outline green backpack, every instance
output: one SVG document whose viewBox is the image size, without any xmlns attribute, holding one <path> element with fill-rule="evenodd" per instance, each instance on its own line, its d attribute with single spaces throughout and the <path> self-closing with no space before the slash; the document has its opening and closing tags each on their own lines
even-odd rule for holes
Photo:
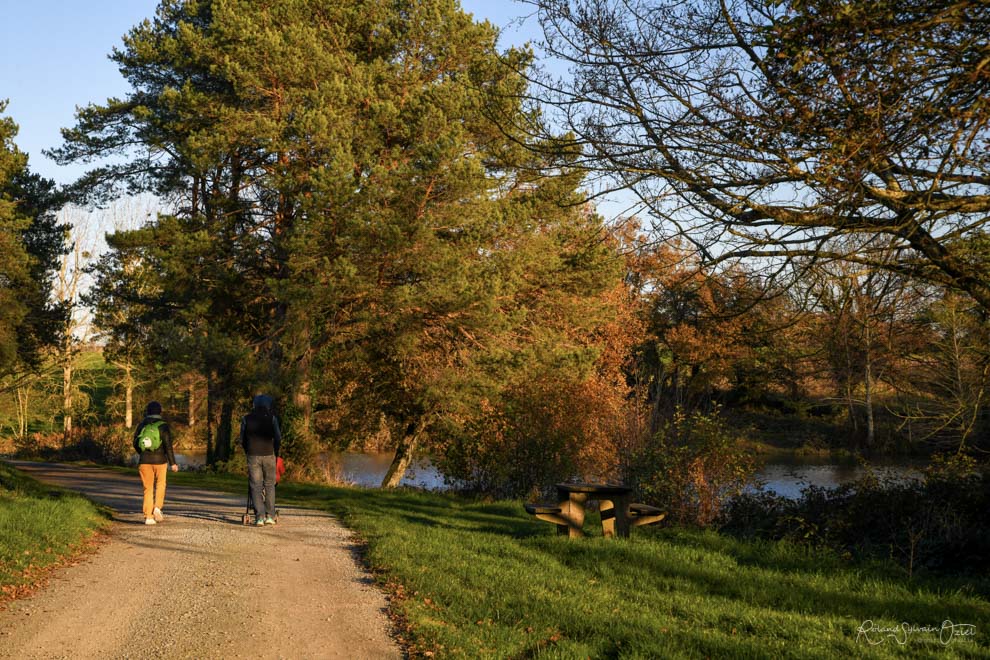
<svg viewBox="0 0 990 660">
<path fill-rule="evenodd" d="M 159 427 L 165 422 L 161 421 L 149 423 L 143 426 L 137 438 L 136 443 L 140 452 L 151 451 L 155 451 L 159 449 L 162 443 Z"/>
</svg>

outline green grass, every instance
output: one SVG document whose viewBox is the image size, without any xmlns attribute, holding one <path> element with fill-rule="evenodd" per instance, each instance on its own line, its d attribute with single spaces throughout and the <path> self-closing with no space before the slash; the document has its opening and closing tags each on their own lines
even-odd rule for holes
<svg viewBox="0 0 990 660">
<path fill-rule="evenodd" d="M 393 594 L 394 607 L 409 626 L 404 635 L 416 654 L 429 650 L 441 657 L 569 658 L 784 657 L 987 657 L 990 652 L 990 605 L 985 598 L 987 581 L 907 579 L 893 564 L 850 565 L 837 557 L 784 544 L 743 542 L 708 532 L 656 529 L 634 530 L 631 540 L 610 540 L 598 537 L 577 540 L 555 537 L 551 525 L 531 519 L 517 502 L 478 503 L 448 495 L 280 484 L 279 501 L 315 506 L 334 512 L 367 542 L 366 560 L 380 580 Z M 879 625 L 941 626 L 943 621 L 976 625 L 976 635 L 943 645 L 933 633 L 912 633 L 903 645 L 890 638 L 873 647 L 857 637 L 857 629 L 868 619 Z M 180 472 L 170 480 L 242 492 L 243 478 Z M 590 518 L 585 529 L 592 530 L 596 520 Z"/>
<path fill-rule="evenodd" d="M 8 588 L 30 582 L 36 575 L 38 570 L 55 563 L 71 553 L 97 530 L 104 528 L 109 524 L 109 517 L 104 510 L 81 496 L 42 484 L 5 464 L 0 463 L 0 586 Z"/>
</svg>

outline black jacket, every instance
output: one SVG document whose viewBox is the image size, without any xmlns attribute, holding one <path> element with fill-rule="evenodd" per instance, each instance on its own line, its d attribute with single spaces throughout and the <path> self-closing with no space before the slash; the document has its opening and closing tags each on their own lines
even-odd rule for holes
<svg viewBox="0 0 990 660">
<path fill-rule="evenodd" d="M 278 420 L 269 408 L 256 407 L 253 411 L 243 417 L 241 425 L 240 442 L 247 456 L 258 456 L 279 455 L 281 436 Z"/>
<path fill-rule="evenodd" d="M 163 421 L 160 415 L 151 415 L 145 417 L 137 427 L 136 427 L 132 443 L 140 458 L 138 464 L 152 464 L 157 465 L 167 463 L 172 464 L 176 464 L 173 451 L 172 438 L 171 432 L 168 424 L 163 422 L 159 427 L 159 433 L 162 441 L 161 445 L 157 450 L 151 451 L 141 451 L 137 444 L 137 440 L 142 428 L 150 423 Z"/>
</svg>

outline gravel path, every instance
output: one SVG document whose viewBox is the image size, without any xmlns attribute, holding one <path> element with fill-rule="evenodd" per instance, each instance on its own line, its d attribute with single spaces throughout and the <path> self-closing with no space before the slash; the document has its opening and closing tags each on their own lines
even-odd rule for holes
<svg viewBox="0 0 990 660">
<path fill-rule="evenodd" d="M 140 509 L 141 487 L 137 475 L 69 465 L 10 462 L 41 480 L 76 490 L 115 509 L 112 540 L 80 564 L 57 571 L 46 588 L 29 598 L 12 602 L 0 615 L 0 658 L 398 658 L 403 655 L 391 638 L 384 597 L 357 561 L 357 548 L 349 532 L 326 512 L 280 506 L 280 520 L 277 526 L 258 528 L 240 525 L 245 498 L 179 486 L 167 486 L 164 523 L 145 527 Z"/>
</svg>

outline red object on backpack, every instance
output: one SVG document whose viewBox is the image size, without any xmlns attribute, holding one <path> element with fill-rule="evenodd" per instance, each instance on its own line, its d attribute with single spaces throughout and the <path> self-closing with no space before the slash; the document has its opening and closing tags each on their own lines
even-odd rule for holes
<svg viewBox="0 0 990 660">
<path fill-rule="evenodd" d="M 285 465 L 283 460 L 281 457 L 277 457 L 276 464 L 276 484 L 279 482 L 282 476 L 285 471 Z"/>
</svg>

